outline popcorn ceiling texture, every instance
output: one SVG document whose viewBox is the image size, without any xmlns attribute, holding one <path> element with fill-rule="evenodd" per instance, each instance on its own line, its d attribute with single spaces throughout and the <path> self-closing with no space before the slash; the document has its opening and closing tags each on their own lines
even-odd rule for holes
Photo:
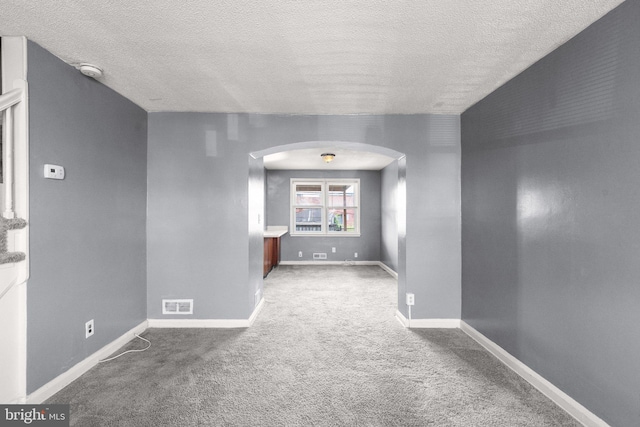
<svg viewBox="0 0 640 427">
<path fill-rule="evenodd" d="M 0 35 L 24 35 L 69 63 L 91 62 L 105 69 L 102 82 L 149 111 L 182 111 L 323 114 L 460 113 L 621 3 L 621 0 L 530 0 L 454 1 L 431 0 L 406 2 L 376 0 L 264 1 L 224 1 L 196 0 L 182 3 L 174 0 L 135 1 L 113 0 L 97 1 L 47 0 L 27 3 L 22 0 L 0 0 Z"/>
</svg>

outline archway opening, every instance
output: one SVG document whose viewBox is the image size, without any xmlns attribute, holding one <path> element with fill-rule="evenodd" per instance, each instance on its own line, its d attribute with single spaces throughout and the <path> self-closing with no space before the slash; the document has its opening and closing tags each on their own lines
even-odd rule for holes
<svg viewBox="0 0 640 427">
<path fill-rule="evenodd" d="M 369 170 L 378 172 L 380 176 L 379 198 L 380 202 L 380 251 L 377 259 L 367 261 L 374 261 L 397 278 L 397 305 L 403 303 L 406 290 L 406 161 L 405 154 L 385 147 L 348 141 L 307 141 L 273 147 L 249 154 L 249 218 L 258 218 L 258 221 L 250 221 L 249 232 L 249 251 L 250 291 L 256 305 L 260 302 L 263 288 L 262 263 L 255 260 L 262 260 L 263 252 L 263 232 L 273 221 L 267 208 L 267 201 L 270 189 L 267 185 L 267 176 L 274 170 L 296 170 L 300 176 L 305 172 L 317 176 L 321 171 L 328 175 L 345 176 L 345 171 Z M 341 161 L 332 166 L 326 166 L 319 155 L 326 152 L 334 153 Z M 280 197 L 290 194 L 289 181 L 279 183 L 287 189 L 280 189 Z M 287 200 L 281 208 L 280 219 L 284 214 L 289 215 L 290 208 L 287 195 Z M 303 161 L 305 155 L 309 158 L 309 162 Z M 286 251 L 291 252 L 290 246 Z"/>
</svg>

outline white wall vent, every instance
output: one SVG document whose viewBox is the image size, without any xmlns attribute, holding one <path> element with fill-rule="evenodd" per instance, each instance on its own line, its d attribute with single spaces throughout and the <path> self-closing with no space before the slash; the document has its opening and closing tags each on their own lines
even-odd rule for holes
<svg viewBox="0 0 640 427">
<path fill-rule="evenodd" d="M 193 299 L 162 299 L 162 315 L 175 314 L 193 314 Z"/>
<path fill-rule="evenodd" d="M 319 259 L 317 260 L 325 259 L 326 261 L 327 257 L 327 254 L 325 253 L 313 253 L 313 258 L 314 260 Z"/>
</svg>

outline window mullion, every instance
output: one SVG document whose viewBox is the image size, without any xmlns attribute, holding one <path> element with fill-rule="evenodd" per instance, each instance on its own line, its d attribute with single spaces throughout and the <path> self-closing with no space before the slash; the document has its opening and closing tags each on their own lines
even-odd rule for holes
<svg viewBox="0 0 640 427">
<path fill-rule="evenodd" d="M 327 206 L 328 201 L 327 199 L 328 195 L 327 186 L 327 182 L 322 180 L 321 189 L 323 196 L 322 220 L 321 231 L 322 234 L 327 234 L 328 230 L 327 229 L 327 217 L 328 219 Z"/>
</svg>

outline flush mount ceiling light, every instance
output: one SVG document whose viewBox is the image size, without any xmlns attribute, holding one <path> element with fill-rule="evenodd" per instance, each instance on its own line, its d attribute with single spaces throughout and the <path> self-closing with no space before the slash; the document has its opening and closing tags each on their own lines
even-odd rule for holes
<svg viewBox="0 0 640 427">
<path fill-rule="evenodd" d="M 335 154 L 331 153 L 322 153 L 321 156 L 325 163 L 329 163 L 334 160 Z"/>
<path fill-rule="evenodd" d="M 83 63 L 78 66 L 79 71 L 83 74 L 87 76 L 92 78 L 97 79 L 101 78 L 103 75 L 103 70 L 99 67 L 91 64 L 85 63 Z"/>
</svg>

